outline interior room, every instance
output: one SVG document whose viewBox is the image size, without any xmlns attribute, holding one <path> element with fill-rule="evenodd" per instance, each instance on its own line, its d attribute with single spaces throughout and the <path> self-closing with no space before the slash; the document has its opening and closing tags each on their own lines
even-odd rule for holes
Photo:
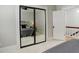
<svg viewBox="0 0 79 59">
<path fill-rule="evenodd" d="M 7 53 L 5 52 L 10 53 L 65 53 L 69 52 L 70 53 L 75 53 L 73 52 L 79 53 L 79 39 L 78 41 L 79 37 L 79 25 L 78 27 L 79 23 L 79 6 L 77 5 L 0 5 L 0 53 Z"/>
</svg>

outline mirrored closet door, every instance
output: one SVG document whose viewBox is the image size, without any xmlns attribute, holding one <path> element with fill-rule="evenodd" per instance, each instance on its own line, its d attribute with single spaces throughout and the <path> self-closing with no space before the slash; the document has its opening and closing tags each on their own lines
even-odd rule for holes
<svg viewBox="0 0 79 59">
<path fill-rule="evenodd" d="M 34 9 L 29 8 L 25 7 L 21 7 L 21 21 L 20 25 L 21 29 L 21 46 L 30 45 L 30 44 L 34 44 Z"/>
<path fill-rule="evenodd" d="M 42 42 L 45 41 L 45 29 L 46 31 L 45 26 L 45 11 L 43 10 L 36 9 L 36 15 L 35 13 L 36 17 L 36 43 Z"/>
<path fill-rule="evenodd" d="M 45 18 L 46 14 L 46 10 L 44 9 L 37 8 L 24 6 L 21 5 L 19 8 L 20 13 L 19 11 L 20 26 L 20 48 L 21 48 L 33 45 L 47 41 L 46 40 L 46 28 L 45 30 L 46 26 L 46 16 Z"/>
</svg>

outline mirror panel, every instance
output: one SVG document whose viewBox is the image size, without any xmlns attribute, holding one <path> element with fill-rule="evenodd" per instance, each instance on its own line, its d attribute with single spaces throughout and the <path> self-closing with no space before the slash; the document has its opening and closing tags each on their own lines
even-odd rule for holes
<svg viewBox="0 0 79 59">
<path fill-rule="evenodd" d="M 45 41 L 45 11 L 44 10 L 40 10 L 36 9 L 36 15 L 35 13 L 36 17 L 36 26 L 35 24 L 36 28 L 36 43 L 40 43 L 39 42 Z"/>
<path fill-rule="evenodd" d="M 23 7 L 21 7 L 21 46 L 29 45 L 30 44 L 34 44 L 34 10 L 29 8 Z"/>
</svg>

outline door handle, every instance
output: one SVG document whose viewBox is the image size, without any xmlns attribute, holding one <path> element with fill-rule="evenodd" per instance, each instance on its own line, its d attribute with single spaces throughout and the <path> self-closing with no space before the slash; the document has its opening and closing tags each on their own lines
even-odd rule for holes
<svg viewBox="0 0 79 59">
<path fill-rule="evenodd" d="M 55 28 L 54 25 L 53 28 Z"/>
</svg>

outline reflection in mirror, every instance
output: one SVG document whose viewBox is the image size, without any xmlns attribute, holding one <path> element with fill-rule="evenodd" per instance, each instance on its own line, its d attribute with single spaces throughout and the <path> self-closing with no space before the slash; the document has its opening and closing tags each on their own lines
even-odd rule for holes
<svg viewBox="0 0 79 59">
<path fill-rule="evenodd" d="M 34 44 L 34 11 L 33 13 L 34 10 L 29 8 L 23 7 L 21 7 L 21 45 L 24 46 L 31 44 Z"/>
<path fill-rule="evenodd" d="M 36 13 L 36 43 L 40 42 L 45 41 L 45 11 L 43 10 L 38 10 L 37 8 Z"/>
</svg>

